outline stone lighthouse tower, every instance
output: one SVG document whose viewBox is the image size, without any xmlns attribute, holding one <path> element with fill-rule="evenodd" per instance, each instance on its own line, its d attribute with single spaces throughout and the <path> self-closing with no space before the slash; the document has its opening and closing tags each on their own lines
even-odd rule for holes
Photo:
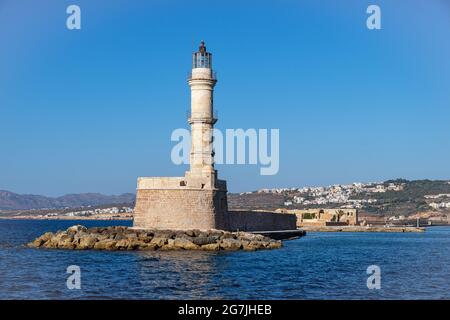
<svg viewBox="0 0 450 320">
<path fill-rule="evenodd" d="M 210 188 L 215 186 L 217 173 L 214 169 L 214 156 L 212 146 L 212 139 L 213 127 L 218 119 L 214 116 L 213 95 L 214 87 L 217 81 L 214 73 L 212 69 L 212 54 L 206 51 L 205 43 L 202 40 L 198 52 L 193 53 L 192 67 L 192 71 L 188 80 L 189 85 L 191 88 L 191 110 L 188 119 L 188 121 L 191 126 L 191 131 L 192 143 L 190 155 L 190 171 L 186 173 L 186 177 L 202 180 L 204 187 Z"/>
<path fill-rule="evenodd" d="M 202 40 L 197 52 L 192 54 L 192 69 L 188 81 L 191 91 L 191 108 L 188 118 L 191 130 L 190 170 L 186 172 L 184 177 L 146 177 L 138 178 L 137 192 L 133 226 L 137 228 L 150 229 L 199 229 L 203 230 L 212 229 L 228 229 L 230 224 L 227 203 L 227 188 L 226 181 L 217 179 L 217 172 L 214 167 L 214 152 L 212 146 L 212 139 L 213 127 L 217 120 L 214 112 L 213 93 L 214 87 L 217 81 L 212 68 L 212 54 L 207 52 L 205 44 Z"/>
</svg>

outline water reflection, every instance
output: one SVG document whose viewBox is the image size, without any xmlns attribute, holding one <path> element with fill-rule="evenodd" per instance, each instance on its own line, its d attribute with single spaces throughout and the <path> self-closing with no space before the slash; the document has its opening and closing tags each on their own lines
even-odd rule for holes
<svg viewBox="0 0 450 320">
<path fill-rule="evenodd" d="M 150 252 L 138 252 L 136 258 L 139 281 L 144 295 L 156 295 L 162 298 L 174 299 L 182 296 L 186 299 L 219 299 L 223 297 L 214 292 L 215 282 L 215 274 L 220 271 L 218 265 L 218 255 L 234 254 L 232 253 L 221 253 L 201 251 L 154 251 Z"/>
</svg>

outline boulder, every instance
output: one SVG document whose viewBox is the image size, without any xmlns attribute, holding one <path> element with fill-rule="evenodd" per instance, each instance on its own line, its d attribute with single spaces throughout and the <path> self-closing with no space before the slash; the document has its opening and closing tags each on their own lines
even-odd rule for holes
<svg viewBox="0 0 450 320">
<path fill-rule="evenodd" d="M 200 247 L 196 244 L 185 238 L 177 238 L 173 240 L 173 246 L 178 249 L 191 250 L 195 250 L 199 248 Z"/>
<path fill-rule="evenodd" d="M 146 244 L 138 240 L 129 240 L 127 248 L 127 250 L 136 250 L 142 248 L 140 247 Z"/>
<path fill-rule="evenodd" d="M 27 244 L 28 247 L 33 248 L 38 248 L 42 246 L 54 236 L 54 234 L 50 232 L 48 232 L 37 238 L 31 242 Z"/>
<path fill-rule="evenodd" d="M 201 231 L 196 229 L 192 230 L 188 230 L 184 233 L 190 237 L 198 237 L 200 235 Z"/>
<path fill-rule="evenodd" d="M 116 242 L 118 243 L 115 244 L 115 248 L 119 250 L 127 250 L 130 242 L 128 242 L 130 241 L 126 239 L 122 239 Z"/>
<path fill-rule="evenodd" d="M 165 230 L 157 230 L 156 232 L 155 230 L 154 237 L 157 238 L 161 238 L 172 239 L 176 236 L 176 232 L 175 231 Z"/>
<path fill-rule="evenodd" d="M 201 247 L 202 250 L 211 251 L 219 251 L 221 249 L 221 245 L 220 247 L 219 243 L 213 243 L 209 244 L 203 245 Z"/>
<path fill-rule="evenodd" d="M 47 232 L 43 234 L 40 238 L 45 241 L 47 241 L 51 239 L 54 235 L 52 232 Z"/>
<path fill-rule="evenodd" d="M 93 234 L 100 233 L 102 232 L 104 228 L 98 227 L 90 227 L 92 228 L 88 228 L 87 231 L 88 233 Z"/>
<path fill-rule="evenodd" d="M 176 241 L 173 239 L 167 239 L 166 243 L 160 246 L 159 244 L 158 247 L 162 250 L 175 250 L 180 248 L 175 247 L 174 242 Z"/>
<path fill-rule="evenodd" d="M 221 240 L 228 239 L 236 239 L 237 237 L 237 236 L 231 233 L 225 233 L 221 235 L 220 238 Z"/>
<path fill-rule="evenodd" d="M 84 250 L 93 248 L 96 242 L 98 241 L 96 237 L 90 235 L 80 238 L 78 245 L 77 244 L 76 249 Z"/>
<path fill-rule="evenodd" d="M 155 235 L 154 239 L 153 237 L 150 243 L 157 245 L 158 247 L 162 247 L 166 244 L 168 243 L 168 239 L 164 237 L 158 236 L 157 238 Z"/>
<path fill-rule="evenodd" d="M 61 236 L 58 241 L 58 248 L 67 249 L 73 249 L 75 246 L 74 242 L 73 244 L 74 238 L 74 236 L 69 234 L 64 234 L 66 235 Z"/>
<path fill-rule="evenodd" d="M 269 242 L 269 243 L 266 247 L 266 248 L 271 249 L 277 249 L 282 247 L 282 241 L 278 240 L 279 241 L 273 241 Z"/>
<path fill-rule="evenodd" d="M 27 244 L 28 247 L 33 248 L 38 248 L 42 246 L 46 241 L 44 241 L 44 240 L 40 238 L 37 238 L 31 242 Z"/>
<path fill-rule="evenodd" d="M 138 239 L 144 241 L 145 243 L 149 243 L 152 239 L 154 234 L 151 232 L 140 232 L 138 235 Z"/>
<path fill-rule="evenodd" d="M 51 239 L 45 242 L 42 246 L 42 247 L 47 248 L 57 248 L 58 246 L 59 241 L 56 237 L 52 237 Z"/>
<path fill-rule="evenodd" d="M 143 250 L 146 250 L 153 251 L 158 249 L 159 248 L 156 244 L 152 243 L 146 243 L 141 246 L 142 251 Z"/>
<path fill-rule="evenodd" d="M 196 237 L 192 239 L 192 241 L 194 244 L 202 246 L 203 245 L 209 244 L 216 243 L 217 239 L 218 241 L 217 237 L 206 236 L 204 237 Z"/>
<path fill-rule="evenodd" d="M 98 241 L 101 241 L 109 238 L 108 235 L 101 233 L 102 234 L 97 234 L 96 237 Z"/>
<path fill-rule="evenodd" d="M 115 250 L 117 241 L 109 239 L 107 239 L 95 243 L 94 247 L 92 248 L 99 250 Z"/>
<path fill-rule="evenodd" d="M 85 227 L 81 225 L 74 225 L 76 226 L 69 227 L 67 230 L 67 232 L 74 233 L 80 232 L 81 231 L 86 232 L 88 229 Z"/>
<path fill-rule="evenodd" d="M 225 250 L 237 250 L 241 249 L 242 243 L 241 241 L 236 239 L 230 238 L 226 238 L 220 241 L 220 247 Z"/>
<path fill-rule="evenodd" d="M 122 233 L 116 233 L 114 237 L 114 240 L 118 241 L 118 242 L 122 240 L 127 239 L 127 235 L 126 235 Z"/>
</svg>

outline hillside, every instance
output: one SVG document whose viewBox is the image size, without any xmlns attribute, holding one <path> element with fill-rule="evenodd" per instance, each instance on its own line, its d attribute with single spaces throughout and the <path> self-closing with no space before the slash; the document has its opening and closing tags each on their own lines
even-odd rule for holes
<svg viewBox="0 0 450 320">
<path fill-rule="evenodd" d="M 445 180 L 420 180 L 410 181 L 402 179 L 398 179 L 377 183 L 355 183 L 348 185 L 336 185 L 325 187 L 286 188 L 278 189 L 264 189 L 256 191 L 229 195 L 229 207 L 233 209 L 268 209 L 272 210 L 278 208 L 300 209 L 317 208 L 355 208 L 362 212 L 383 215 L 410 215 L 419 212 L 431 211 L 440 212 L 450 212 L 450 182 Z"/>
<path fill-rule="evenodd" d="M 58 197 L 48 197 L 37 195 L 22 195 L 6 191 L 0 191 L 0 210 L 27 210 L 34 209 L 76 207 L 95 206 L 109 204 L 113 204 L 134 203 L 135 199 L 135 195 L 130 193 L 119 195 L 106 195 L 94 193 L 71 194 Z"/>
</svg>

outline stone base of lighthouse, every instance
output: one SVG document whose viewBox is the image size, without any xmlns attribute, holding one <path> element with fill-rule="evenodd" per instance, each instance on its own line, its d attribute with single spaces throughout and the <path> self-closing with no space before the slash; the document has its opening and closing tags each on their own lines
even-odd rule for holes
<svg viewBox="0 0 450 320">
<path fill-rule="evenodd" d="M 216 180 L 213 186 L 209 186 L 207 182 L 200 178 L 194 178 L 188 176 L 184 177 L 144 178 L 139 178 L 138 181 L 133 227 L 143 229 L 159 229 L 182 230 L 194 229 L 205 230 L 216 229 L 229 230 L 229 220 L 227 204 L 227 189 L 226 182 L 222 180 Z"/>
<path fill-rule="evenodd" d="M 225 181 L 213 179 L 214 183 L 210 188 L 207 184 L 210 179 L 199 177 L 192 177 L 188 172 L 185 177 L 139 178 L 135 206 L 133 228 L 140 229 L 183 230 L 208 230 L 215 229 L 233 231 L 263 231 L 296 230 L 296 216 L 292 214 L 258 211 L 228 211 L 227 200 L 227 186 Z"/>
</svg>

